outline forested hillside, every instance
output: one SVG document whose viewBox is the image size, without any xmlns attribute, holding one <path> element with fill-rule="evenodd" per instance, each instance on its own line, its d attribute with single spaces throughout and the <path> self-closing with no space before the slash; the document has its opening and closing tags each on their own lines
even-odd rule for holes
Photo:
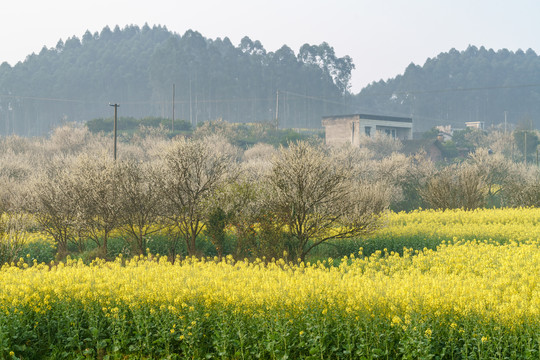
<svg viewBox="0 0 540 360">
<path fill-rule="evenodd" d="M 175 84 L 175 117 L 195 124 L 203 121 L 219 119 L 234 122 L 262 122 L 275 120 L 277 110 L 280 127 L 320 127 L 321 116 L 349 111 L 344 104 L 348 98 L 351 72 L 354 66 L 350 57 L 337 57 L 332 47 L 326 43 L 315 45 L 304 44 L 297 52 L 285 45 L 274 52 L 267 52 L 261 43 L 244 37 L 239 45 L 235 45 L 227 38 L 208 39 L 199 33 L 191 30 L 182 35 L 172 33 L 166 27 L 145 25 L 111 29 L 107 26 L 100 33 L 87 31 L 80 39 L 76 36 L 58 42 L 55 48 L 44 47 L 38 54 L 29 55 L 26 60 L 13 66 L 3 63 L 0 67 L 0 134 L 40 135 L 46 133 L 57 124 L 68 121 L 84 121 L 101 117 L 111 117 L 113 112 L 108 103 L 120 103 L 120 115 L 141 118 L 151 116 L 172 117 L 173 88 Z"/>
<path fill-rule="evenodd" d="M 119 116 L 139 118 L 157 117 L 165 119 L 173 117 L 173 84 L 175 118 L 194 125 L 205 121 L 220 119 L 231 122 L 250 123 L 274 122 L 277 115 L 280 128 L 321 128 L 321 116 L 350 113 L 369 113 L 414 117 L 415 132 L 423 132 L 437 125 L 451 125 L 455 128 L 463 128 L 466 121 L 484 121 L 486 126 L 503 126 L 506 111 L 508 123 L 527 128 L 540 127 L 540 57 L 532 50 L 512 52 L 505 49 L 496 51 L 472 46 L 461 52 L 454 49 L 427 60 L 423 66 L 412 64 L 405 69 L 404 73 L 386 81 L 373 82 L 356 95 L 350 94 L 350 79 L 354 65 L 350 56 L 338 57 L 329 44 L 312 45 L 306 44 L 296 51 L 285 45 L 273 52 L 267 51 L 261 43 L 246 36 L 236 46 L 227 38 L 208 39 L 192 29 L 181 35 L 170 32 L 165 26 L 111 28 L 106 27 L 98 33 L 86 32 L 80 39 L 75 36 L 59 42 L 53 49 L 45 47 L 37 54 L 29 55 L 24 61 L 12 66 L 6 63 L 0 64 L 0 134 L 43 135 L 60 123 L 112 117 L 113 110 L 108 103 L 119 103 Z"/>
<path fill-rule="evenodd" d="M 381 113 L 392 115 L 413 116 L 415 125 L 415 131 L 424 131 L 436 125 L 449 124 L 462 129 L 466 121 L 484 121 L 486 126 L 503 124 L 506 110 L 508 122 L 526 127 L 538 127 L 540 123 L 540 57 L 532 50 L 512 52 L 505 49 L 496 51 L 482 47 L 469 46 L 465 51 L 458 51 L 454 49 L 427 60 L 423 66 L 413 64 L 409 65 L 403 74 L 387 81 L 372 83 L 355 96 L 355 111 Z"/>
</svg>

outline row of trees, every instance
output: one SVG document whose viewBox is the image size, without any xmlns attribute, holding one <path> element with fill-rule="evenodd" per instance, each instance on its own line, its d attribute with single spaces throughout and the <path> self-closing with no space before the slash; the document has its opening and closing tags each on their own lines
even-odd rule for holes
<svg viewBox="0 0 540 360">
<path fill-rule="evenodd" d="M 330 239 L 358 236 L 373 230 L 379 215 L 388 205 L 388 200 L 376 185 L 365 183 L 355 176 L 352 164 L 346 157 L 338 157 L 319 145 L 303 141 L 276 149 L 268 145 L 259 145 L 243 153 L 218 135 L 189 139 L 144 138 L 134 149 L 123 148 L 124 157 L 114 162 L 108 153 L 85 152 L 87 145 L 96 146 L 104 139 L 80 129 L 78 147 L 71 143 L 74 137 L 71 129 L 63 128 L 53 135 L 52 141 L 60 141 L 65 150 L 63 156 L 55 156 L 38 170 L 32 169 L 26 174 L 14 172 L 5 177 L 6 181 L 19 182 L 18 191 L 12 188 L 10 207 L 5 208 L 6 214 L 29 213 L 41 229 L 53 237 L 56 243 L 59 257 L 65 256 L 70 242 L 83 248 L 88 239 L 96 243 L 98 256 L 105 257 L 110 236 L 121 234 L 131 245 L 134 253 L 146 253 L 146 237 L 156 232 L 166 233 L 170 241 L 173 258 L 179 241 L 183 241 L 189 255 L 200 255 L 196 239 L 205 231 L 221 257 L 226 227 L 232 226 L 236 236 L 236 247 L 233 251 L 237 257 L 264 256 L 281 256 L 285 250 L 294 258 L 303 259 L 316 246 Z M 3 143 L 16 153 L 16 144 L 7 144 L 7 140 Z M 13 138 L 13 142 L 20 141 L 29 145 L 25 140 Z M 31 152 L 16 154 L 29 157 Z M 33 144 L 39 148 L 46 144 Z"/>
<path fill-rule="evenodd" d="M 0 134 L 43 135 L 63 121 L 79 121 L 110 116 L 109 102 L 121 103 L 121 115 L 141 118 L 150 116 L 172 118 L 172 87 L 175 83 L 175 116 L 194 125 L 201 122 L 221 118 L 227 121 L 248 123 L 278 120 L 282 128 L 320 128 L 320 116 L 356 112 L 408 116 L 414 117 L 416 131 L 425 131 L 436 125 L 449 124 L 460 129 L 465 121 L 483 121 L 488 125 L 503 123 L 505 111 L 509 123 L 530 122 L 537 126 L 540 73 L 540 57 L 532 50 L 514 52 L 503 49 L 498 51 L 472 46 L 463 51 L 452 49 L 426 61 L 423 66 L 410 64 L 402 74 L 392 79 L 372 83 L 355 96 L 350 95 L 350 81 L 354 64 L 349 56 L 338 57 L 331 45 L 324 43 L 317 45 L 305 44 L 296 51 L 285 45 L 274 51 L 267 51 L 259 41 L 245 37 L 236 46 L 227 38 L 208 39 L 192 29 L 181 35 L 172 33 L 163 26 L 134 26 L 103 28 L 101 32 L 86 32 L 80 39 L 75 36 L 59 42 L 53 49 L 45 47 L 37 54 L 29 55 L 24 61 L 12 66 L 6 63 L 0 64 Z"/>
<path fill-rule="evenodd" d="M 444 166 L 434 164 L 421 152 L 411 155 L 400 153 L 400 141 L 383 136 L 362 139 L 360 147 L 326 148 L 318 140 L 302 141 L 277 148 L 264 144 L 258 144 L 244 151 L 228 142 L 227 122 L 222 124 L 218 134 L 196 131 L 190 139 L 178 138 L 171 140 L 153 130 L 119 144 L 119 160 L 113 161 L 110 153 L 111 139 L 100 134 L 92 134 L 85 127 L 65 126 L 57 129 L 46 139 L 3 138 L 0 142 L 0 203 L 3 213 L 0 229 L 4 244 L 16 244 L 23 222 L 30 221 L 54 238 L 60 258 L 66 255 L 69 243 L 84 248 L 88 240 L 95 242 L 98 256 L 106 256 L 107 244 L 111 236 L 123 236 L 134 253 L 145 253 L 149 236 L 158 232 L 169 238 L 171 255 L 176 255 L 181 241 L 189 255 L 201 255 L 199 237 L 204 234 L 212 242 L 220 256 L 228 252 L 239 258 L 260 256 L 279 257 L 286 251 L 294 258 L 304 259 L 312 249 L 331 239 L 363 236 L 376 228 L 385 209 L 408 210 L 420 207 L 472 209 L 485 206 L 540 206 L 540 174 L 537 167 L 513 162 L 504 156 L 505 141 L 513 138 L 500 133 L 484 134 L 476 137 L 495 149 L 478 148 L 463 162 Z M 235 240 L 233 249 L 225 249 L 225 231 L 233 231 Z"/>
<path fill-rule="evenodd" d="M 105 27 L 101 32 L 86 32 L 81 39 L 75 36 L 59 42 L 53 49 L 45 47 L 37 54 L 29 55 L 24 61 L 12 66 L 6 63 L 0 64 L 0 134 L 43 135 L 63 121 L 81 121 L 110 116 L 109 102 L 121 103 L 121 115 L 141 118 L 152 116 L 172 118 L 172 88 L 175 84 L 175 117 L 194 124 L 220 118 L 233 122 L 257 122 L 279 120 L 281 127 L 320 128 L 321 116 L 344 111 L 354 64 L 349 56 L 338 57 L 328 43 L 317 45 L 304 44 L 297 52 L 285 45 L 273 52 L 267 51 L 260 42 L 244 37 L 238 45 L 233 45 L 228 38 L 209 39 L 195 31 L 189 30 L 183 35 L 173 33 L 161 26 L 150 27 L 146 25 L 141 28 L 131 25 L 122 29 Z"/>
<path fill-rule="evenodd" d="M 496 51 L 482 47 L 469 46 L 465 51 L 453 49 L 426 60 L 423 65 L 411 64 L 405 69 L 404 73 L 386 81 L 375 82 L 364 88 L 355 98 L 354 103 L 357 108 L 370 112 L 411 116 L 414 118 L 416 131 L 425 131 L 436 125 L 450 124 L 456 128 L 463 128 L 466 121 L 484 121 L 487 126 L 504 123 L 506 111 L 508 123 L 531 122 L 537 129 L 539 125 L 540 106 L 537 100 L 540 93 L 540 57 L 531 49 L 525 51 L 519 50 L 515 52 L 504 49 Z"/>
</svg>

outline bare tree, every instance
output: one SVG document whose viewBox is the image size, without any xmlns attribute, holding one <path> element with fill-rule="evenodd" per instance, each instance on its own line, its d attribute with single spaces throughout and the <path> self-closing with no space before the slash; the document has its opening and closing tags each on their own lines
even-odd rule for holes
<svg viewBox="0 0 540 360">
<path fill-rule="evenodd" d="M 19 183 L 24 182 L 31 177 L 36 167 L 32 153 L 28 152 L 16 153 L 12 149 L 8 149 L 0 156 L 0 177 L 3 177 L 7 179 L 13 180 Z"/>
<path fill-rule="evenodd" d="M 16 261 L 28 239 L 29 232 L 28 229 L 32 223 L 32 220 L 29 215 L 20 211 L 12 211 L 10 210 L 0 215 L 0 264 L 8 263 Z"/>
<path fill-rule="evenodd" d="M 159 218 L 162 211 L 162 206 L 163 202 L 158 189 L 158 182 L 155 169 L 149 164 L 141 163 L 133 160 L 118 163 L 118 173 L 119 223 L 123 231 L 127 232 L 129 241 L 131 242 L 135 251 L 140 254 L 145 254 L 147 247 L 147 236 L 161 230 Z"/>
<path fill-rule="evenodd" d="M 264 198 L 266 208 L 275 215 L 294 238 L 293 250 L 295 253 L 290 255 L 299 257 L 303 261 L 311 249 L 330 239 L 354 237 L 370 232 L 375 228 L 379 214 L 387 207 L 387 196 L 374 186 L 367 186 L 356 181 L 347 167 L 331 158 L 321 147 L 311 145 L 306 142 L 300 142 L 280 149 L 279 154 L 273 159 L 271 172 L 267 179 L 267 193 Z"/>
<path fill-rule="evenodd" d="M 119 227 L 119 220 L 120 204 L 118 192 L 118 178 L 119 180 L 118 168 L 110 156 L 96 156 L 80 155 L 75 162 L 71 169 L 73 192 L 76 204 L 74 209 L 77 215 L 77 222 L 80 229 L 84 235 L 95 242 L 98 247 L 98 256 L 105 258 L 107 254 L 108 239 L 113 231 Z"/>
<path fill-rule="evenodd" d="M 257 241 L 257 223 L 260 227 L 262 216 L 262 204 L 261 200 L 262 186 L 262 180 L 271 167 L 271 159 L 276 150 L 272 145 L 258 144 L 244 152 L 238 173 L 233 177 L 232 181 L 226 183 L 213 192 L 212 196 L 208 197 L 204 206 L 206 210 L 207 225 L 211 227 L 207 233 L 208 237 L 212 240 L 218 251 L 218 256 L 222 255 L 225 226 L 231 225 L 236 237 L 235 247 L 232 251 L 234 256 L 239 259 L 260 255 L 261 249 Z"/>
<path fill-rule="evenodd" d="M 36 144 L 33 140 L 28 138 L 20 137 L 16 135 L 12 135 L 0 139 L 0 151 L 3 155 L 9 151 L 13 152 L 15 154 L 23 154 L 33 152 L 35 151 Z"/>
<path fill-rule="evenodd" d="M 55 240 L 57 247 L 57 258 L 62 259 L 67 255 L 67 247 L 69 242 L 76 242 L 77 233 L 76 228 L 77 213 L 73 210 L 76 208 L 76 198 L 71 174 L 68 168 L 67 162 L 63 159 L 57 158 L 52 161 L 47 170 L 36 176 L 29 187 L 30 196 L 26 208 L 33 216 L 35 220 L 43 231 L 47 233 Z"/>
<path fill-rule="evenodd" d="M 190 140 L 180 139 L 174 141 L 166 148 L 162 157 L 162 169 L 160 177 L 160 186 L 165 204 L 165 216 L 171 223 L 179 236 L 185 240 L 189 255 L 197 255 L 196 238 L 203 231 L 205 215 L 204 203 L 216 190 L 226 183 L 235 166 L 235 154 L 224 152 L 221 146 L 216 147 L 215 139 Z"/>
<path fill-rule="evenodd" d="M 139 160 L 150 161 L 157 159 L 163 147 L 170 142 L 167 136 L 167 132 L 164 127 L 160 125 L 158 128 L 140 126 L 138 130 L 129 141 L 134 146 L 138 147 L 143 153 Z M 121 147 L 120 151 L 124 151 Z"/>
<path fill-rule="evenodd" d="M 58 127 L 53 130 L 49 138 L 45 142 L 43 147 L 53 154 L 61 153 L 74 155 L 80 153 L 92 136 L 85 125 L 74 123 L 69 123 Z"/>
<path fill-rule="evenodd" d="M 426 183 L 434 173 L 434 163 L 426 157 L 424 152 L 420 152 L 414 155 L 406 156 L 402 154 L 395 153 L 379 161 L 374 164 L 374 174 L 377 181 L 385 184 L 392 193 L 391 208 L 396 211 L 409 210 L 424 206 L 420 193 L 420 189 L 424 187 Z"/>
<path fill-rule="evenodd" d="M 233 250 L 233 254 L 236 258 L 241 259 L 255 255 L 257 251 L 256 237 L 257 233 L 256 228 L 256 224 L 260 222 L 262 209 L 261 194 L 261 181 L 253 180 L 245 171 L 241 176 L 237 177 L 234 182 L 229 182 L 216 191 L 208 200 L 205 206 L 208 214 L 206 216 L 209 220 L 218 219 L 220 214 L 227 223 L 222 225 L 232 225 L 234 231 L 236 236 L 236 242 Z M 222 255 L 223 244 L 218 243 L 219 238 L 214 239 L 210 233 L 210 237 L 213 241 L 218 251 L 218 256 Z"/>
<path fill-rule="evenodd" d="M 536 207 L 540 206 L 540 170 L 534 166 L 526 166 L 521 163 L 519 164 L 513 164 L 515 171 L 510 180 L 505 182 L 501 192 L 502 204 L 509 207 L 532 206 Z"/>
<path fill-rule="evenodd" d="M 28 239 L 28 228 L 34 225 L 32 219 L 24 210 L 24 205 L 26 202 L 26 186 L 19 183 L 16 180 L 3 176 L 0 179 L 0 265 L 7 262 L 12 262 L 16 260 Z"/>
<path fill-rule="evenodd" d="M 425 187 L 421 190 L 421 194 L 424 200 L 431 208 L 442 209 L 463 208 L 469 210 L 484 207 L 488 189 L 486 184 L 485 175 L 481 173 L 477 167 L 467 163 L 451 165 L 441 169 L 432 176 L 428 181 Z"/>
<path fill-rule="evenodd" d="M 390 136 L 379 131 L 376 131 L 374 137 L 366 136 L 361 136 L 359 143 L 360 147 L 364 147 L 370 150 L 376 159 L 381 159 L 392 154 L 394 152 L 401 150 L 403 146 L 402 142 L 398 139 Z"/>
<path fill-rule="evenodd" d="M 480 145 L 484 148 L 490 148 L 494 153 L 498 154 L 502 154 L 506 159 L 511 159 L 512 157 L 513 148 L 515 148 L 515 139 L 511 131 L 506 132 L 502 131 L 490 131 L 487 135 L 485 141 Z"/>
<path fill-rule="evenodd" d="M 512 186 L 512 184 L 519 183 L 522 177 L 522 173 L 519 169 L 520 165 L 510 161 L 501 154 L 485 148 L 478 148 L 474 153 L 470 154 L 470 158 L 469 163 L 477 168 L 478 172 L 481 174 L 485 181 L 487 186 L 487 193 L 488 199 L 492 200 L 505 190 L 506 186 Z"/>
</svg>

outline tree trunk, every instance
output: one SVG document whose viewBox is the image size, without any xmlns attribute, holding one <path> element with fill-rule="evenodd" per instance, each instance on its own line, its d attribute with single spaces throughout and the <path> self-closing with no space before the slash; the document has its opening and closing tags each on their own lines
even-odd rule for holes
<svg viewBox="0 0 540 360">
<path fill-rule="evenodd" d="M 146 255 L 147 243 L 140 227 L 139 228 L 139 233 L 137 237 L 137 241 L 136 241 L 138 249 L 137 250 L 140 256 L 141 255 Z"/>
<path fill-rule="evenodd" d="M 196 235 L 192 233 L 193 234 L 188 234 L 186 238 L 186 242 L 188 254 L 190 256 L 196 256 Z"/>
<path fill-rule="evenodd" d="M 66 258 L 68 254 L 67 247 L 67 242 L 62 240 L 63 241 L 57 241 L 57 246 L 56 257 L 57 262 Z"/>
<path fill-rule="evenodd" d="M 108 232 L 105 232 L 103 239 L 103 242 L 98 252 L 98 256 L 102 259 L 106 259 L 107 255 L 108 236 Z"/>
</svg>

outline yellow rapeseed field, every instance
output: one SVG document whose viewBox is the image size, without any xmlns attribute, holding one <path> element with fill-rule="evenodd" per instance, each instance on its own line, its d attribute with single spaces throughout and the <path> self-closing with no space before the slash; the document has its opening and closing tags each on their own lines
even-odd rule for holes
<svg viewBox="0 0 540 360">
<path fill-rule="evenodd" d="M 180 310 L 184 304 L 198 302 L 210 307 L 233 307 L 237 311 L 254 316 L 285 307 L 292 313 L 305 311 L 314 305 L 352 313 L 377 310 L 391 320 L 394 316 L 406 317 L 412 313 L 426 316 L 436 313 L 451 317 L 477 315 L 487 320 L 494 320 L 511 327 L 528 318 L 540 318 L 540 252 L 538 242 L 531 241 L 520 244 L 514 242 L 501 246 L 480 242 L 471 242 L 440 246 L 437 251 L 430 250 L 414 253 L 406 252 L 404 256 L 375 254 L 367 258 L 352 257 L 338 266 L 287 264 L 282 260 L 270 263 L 226 260 L 222 261 L 189 259 L 172 264 L 163 257 L 158 259 L 137 258 L 124 262 L 119 259 L 114 262 L 97 261 L 88 266 L 79 261 L 69 261 L 50 268 L 46 265 L 28 267 L 4 266 L 1 272 L 0 310 L 7 313 L 17 308 L 31 309 L 37 313 L 45 313 L 52 301 L 75 301 L 84 304 L 97 304 L 107 311 L 120 304 L 135 308 L 145 306 Z"/>
<path fill-rule="evenodd" d="M 418 210 L 410 212 L 389 213 L 385 220 L 385 225 L 377 232 L 376 236 L 397 237 L 414 237 L 420 235 L 432 239 L 475 239 L 480 240 L 499 239 L 519 241 L 536 240 L 540 239 L 540 208 L 505 208 L 503 209 L 478 209 L 469 211 L 460 209 L 446 210 Z"/>
<path fill-rule="evenodd" d="M 179 358 L 385 358 L 499 358 L 538 359 L 540 348 L 540 239 L 536 226 L 540 213 L 536 208 L 474 211 L 423 211 L 390 215 L 388 231 L 406 231 L 448 235 L 455 228 L 457 240 L 443 243 L 435 250 L 405 251 L 403 255 L 378 251 L 365 258 L 361 251 L 341 260 L 335 267 L 332 259 L 314 264 L 254 261 L 235 261 L 231 259 L 186 259 L 172 263 L 164 257 L 149 256 L 111 262 L 96 261 L 89 265 L 73 260 L 53 266 L 36 264 L 29 266 L 23 262 L 1 268 L 0 275 L 0 357 L 42 357 L 53 349 L 55 358 L 114 357 Z M 502 244 L 488 239 L 503 237 L 510 239 Z M 458 240 L 471 237 L 472 232 L 477 240 Z"/>
</svg>

